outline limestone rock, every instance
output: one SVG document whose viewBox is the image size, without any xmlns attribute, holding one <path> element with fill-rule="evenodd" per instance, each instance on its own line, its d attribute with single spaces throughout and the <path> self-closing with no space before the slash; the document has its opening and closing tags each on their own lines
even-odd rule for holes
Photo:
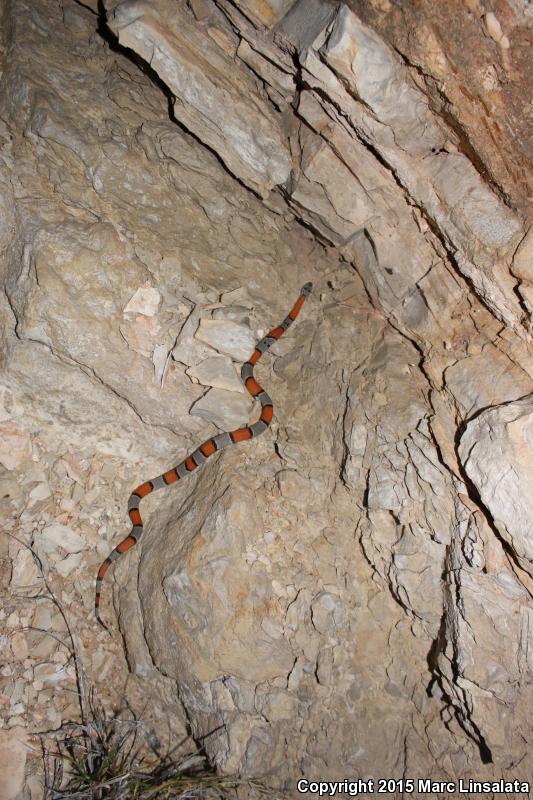
<svg viewBox="0 0 533 800">
<path fill-rule="evenodd" d="M 506 196 L 512 199 L 512 205 L 524 207 L 523 199 L 531 192 L 531 173 L 523 168 L 527 154 L 528 143 L 521 103 L 524 83 L 528 81 L 527 35 L 531 22 L 530 9 L 522 4 L 509 5 L 504 14 L 496 7 L 488 12 L 475 1 L 460 7 L 462 13 L 449 13 L 449 8 L 441 4 L 437 6 L 430 0 L 423 0 L 415 7 L 397 6 L 392 3 L 371 3 L 357 4 L 357 14 L 392 46 L 408 64 L 416 64 L 425 76 L 431 76 L 429 82 L 424 80 L 425 90 L 440 114 L 445 105 L 452 127 L 462 131 L 461 144 L 470 143 Z M 502 127 L 497 120 L 505 107 L 509 124 Z M 509 43 L 509 50 L 501 47 L 498 26 Z M 487 22 L 496 35 L 496 40 L 487 34 Z M 440 102 L 436 99 L 444 85 L 445 90 Z M 484 115 L 486 123 L 479 125 L 480 114 Z"/>
<path fill-rule="evenodd" d="M 531 454 L 533 450 L 533 400 L 531 396 L 485 410 L 468 423 L 460 441 L 459 454 L 463 467 L 490 513 L 496 526 L 522 568 L 533 576 L 533 476 L 530 466 Z"/>
<path fill-rule="evenodd" d="M 249 327 L 227 320 L 215 320 L 201 319 L 195 337 L 200 341 L 209 345 L 220 352 L 226 354 L 239 361 L 246 361 L 253 353 L 256 340 Z"/>
<path fill-rule="evenodd" d="M 459 266 L 498 317 L 521 331 L 522 317 L 514 292 L 515 283 L 509 269 L 512 254 L 521 237 L 521 223 L 483 182 L 474 166 L 452 147 L 447 152 L 445 132 L 429 110 L 426 99 L 387 45 L 346 6 L 342 4 L 333 23 L 319 34 L 304 58 L 306 83 L 331 100 L 323 102 L 324 109 L 333 123 L 339 120 L 337 107 L 344 109 L 341 127 L 349 129 L 353 138 L 372 142 L 396 177 L 439 226 L 447 239 L 457 246 Z M 365 105 L 356 102 L 355 97 L 361 97 Z"/>
<path fill-rule="evenodd" d="M 77 533 L 68 526 L 57 523 L 51 523 L 46 525 L 36 540 L 38 547 L 47 553 L 53 552 L 60 548 L 64 550 L 68 553 L 78 553 L 84 548 L 85 544 L 83 537 Z"/>
<path fill-rule="evenodd" d="M 254 0 L 238 0 L 237 5 L 245 14 L 250 15 L 253 20 L 268 27 L 271 27 L 282 18 L 295 2 L 295 0 L 263 0 L 259 4 Z"/>
<path fill-rule="evenodd" d="M 36 594 L 40 591 L 42 582 L 42 576 L 33 554 L 29 548 L 21 547 L 13 560 L 12 568 L 11 581 L 10 585 L 13 591 Z"/>
<path fill-rule="evenodd" d="M 220 772 L 260 781 L 277 795 L 294 793 L 294 775 L 321 780 L 366 776 L 531 780 L 532 575 L 531 570 L 531 266 L 529 142 L 523 96 L 528 86 L 530 14 L 522 2 L 483 9 L 479 3 L 300 0 L 160 0 L 156 3 L 106 0 L 108 28 L 94 0 L 12 0 L 3 8 L 0 56 L 0 353 L 1 495 L 4 502 L 0 554 L 12 577 L 0 610 L 6 656 L 0 670 L 0 728 L 43 731 L 74 715 L 72 666 L 55 637 L 66 638 L 64 620 L 46 599 L 42 573 L 24 543 L 37 550 L 47 582 L 65 610 L 91 686 L 97 686 L 106 708 L 128 702 L 161 752 L 172 752 L 190 729 Z M 105 575 L 102 615 L 121 632 L 111 638 L 98 628 L 90 611 L 96 569 L 128 530 L 127 499 L 133 488 L 172 467 L 215 432 L 252 422 L 258 412 L 237 378 L 238 363 L 250 357 L 258 338 L 284 318 L 307 280 L 315 284 L 295 323 L 257 366 L 258 378 L 275 400 L 275 423 L 264 436 L 227 448 L 182 480 L 143 499 L 144 536 Z M 40 796 L 30 781 L 22 792 Z"/>
<path fill-rule="evenodd" d="M 31 456 L 31 443 L 29 433 L 21 429 L 19 425 L 14 422 L 6 422 L 0 425 L 0 462 L 6 469 L 13 470 Z"/>
<path fill-rule="evenodd" d="M 253 402 L 249 395 L 235 393 L 234 391 L 216 388 L 210 390 L 191 407 L 190 414 L 199 417 L 213 423 L 221 430 L 231 430 L 247 423 Z"/>
<path fill-rule="evenodd" d="M 24 782 L 24 774 L 27 756 L 27 731 L 18 725 L 7 730 L 0 731 L 0 797 L 4 800 L 17 800 L 23 788 Z"/>
<path fill-rule="evenodd" d="M 206 359 L 195 366 L 186 370 L 186 374 L 195 379 L 203 385 L 240 393 L 244 393 L 246 390 L 234 365 L 230 358 L 222 356 L 213 356 Z"/>
<path fill-rule="evenodd" d="M 149 3 L 138 0 L 127 0 L 115 8 L 109 23 L 123 45 L 129 47 L 142 56 L 167 84 L 175 96 L 174 109 L 177 118 L 206 144 L 217 152 L 235 175 L 265 197 L 272 187 L 285 182 L 290 170 L 290 160 L 278 120 L 259 95 L 252 80 L 234 71 L 230 59 L 214 44 L 207 41 L 176 5 L 162 0 Z"/>
<path fill-rule="evenodd" d="M 487 407 L 510 401 L 531 391 L 531 379 L 527 373 L 511 361 L 495 346 L 488 344 L 481 353 L 474 353 L 448 368 L 445 373 L 445 379 L 463 415 L 468 418 L 478 411 Z M 489 383 L 485 379 L 486 374 L 492 375 Z"/>
<path fill-rule="evenodd" d="M 149 286 L 145 286 L 139 288 L 125 306 L 124 310 L 124 314 L 133 313 L 138 313 L 149 317 L 153 317 L 157 313 L 161 299 L 160 293 L 154 288 Z"/>
<path fill-rule="evenodd" d="M 242 39 L 237 50 L 237 56 L 255 72 L 267 81 L 268 85 L 274 88 L 280 94 L 284 101 L 289 102 L 293 99 L 295 92 L 295 81 L 292 73 L 288 73 L 274 64 L 257 51 L 244 39 Z"/>
</svg>

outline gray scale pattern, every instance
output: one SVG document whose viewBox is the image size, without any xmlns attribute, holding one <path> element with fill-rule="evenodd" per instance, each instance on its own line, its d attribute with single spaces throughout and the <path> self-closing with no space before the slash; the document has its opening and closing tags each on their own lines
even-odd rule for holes
<svg viewBox="0 0 533 800">
<path fill-rule="evenodd" d="M 176 468 L 177 473 L 180 479 L 183 479 L 188 473 L 188 471 L 185 465 L 185 462 L 181 462 Z"/>
<path fill-rule="evenodd" d="M 222 449 L 229 446 L 233 443 L 229 433 L 225 432 L 212 437 L 218 450 Z"/>
<path fill-rule="evenodd" d="M 268 426 L 264 421 L 258 420 L 257 422 L 249 426 L 253 436 L 257 436 L 266 430 Z"/>
<path fill-rule="evenodd" d="M 252 366 L 249 362 L 245 362 L 247 363 L 244 363 L 241 369 L 241 379 L 245 382 L 249 377 L 253 377 L 253 364 Z"/>
<path fill-rule="evenodd" d="M 206 460 L 206 458 L 203 454 L 199 449 L 198 449 L 193 452 L 192 457 L 197 466 L 199 466 L 203 464 Z"/>
<path fill-rule="evenodd" d="M 272 400 L 268 394 L 264 391 L 263 391 L 257 395 L 255 399 L 259 400 L 262 406 L 269 405 L 273 405 Z"/>
</svg>

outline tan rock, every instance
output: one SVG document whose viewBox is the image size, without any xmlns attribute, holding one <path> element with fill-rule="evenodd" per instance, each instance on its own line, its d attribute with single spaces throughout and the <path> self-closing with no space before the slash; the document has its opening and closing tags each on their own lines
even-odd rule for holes
<svg viewBox="0 0 533 800">
<path fill-rule="evenodd" d="M 533 448 L 533 398 L 529 397 L 485 410 L 468 423 L 461 438 L 459 453 L 465 471 L 476 487 L 483 502 L 489 510 L 495 524 L 523 569 L 533 576 L 533 474 L 530 468 L 530 461 Z"/>
<path fill-rule="evenodd" d="M 190 414 L 213 423 L 221 430 L 231 430 L 243 425 L 247 424 L 254 403 L 248 394 L 240 394 L 222 389 L 211 389 L 191 407 Z"/>
<path fill-rule="evenodd" d="M 238 0 L 237 5 L 243 12 L 251 17 L 254 21 L 266 26 L 271 27 L 277 23 L 287 12 L 294 4 L 296 0 Z"/>
<path fill-rule="evenodd" d="M 198 340 L 207 344 L 222 353 L 226 354 L 239 361 L 245 361 L 250 357 L 254 350 L 256 339 L 249 327 L 235 323 L 230 320 L 215 320 L 201 319 L 195 336 Z"/>
<path fill-rule="evenodd" d="M 221 49 L 202 36 L 175 4 L 160 0 L 156 3 L 148 3 L 141 0 L 127 0 L 116 7 L 108 23 L 124 46 L 129 47 L 143 57 L 168 85 L 176 98 L 174 112 L 179 120 L 206 144 L 217 152 L 232 172 L 256 191 L 265 196 L 273 186 L 286 182 L 290 169 L 290 158 L 276 117 L 261 97 L 253 80 L 233 70 L 231 62 Z"/>
<path fill-rule="evenodd" d="M 531 378 L 498 349 L 488 344 L 480 355 L 473 355 L 460 360 L 445 371 L 445 380 L 457 403 L 464 417 L 468 417 L 478 410 L 512 400 L 528 393 L 531 389 Z M 492 376 L 490 382 L 485 379 L 488 373 Z"/>
<path fill-rule="evenodd" d="M 34 556 L 29 548 L 24 547 L 19 549 L 13 561 L 10 586 L 14 592 L 21 592 L 32 594 L 36 594 L 41 590 L 42 582 L 42 575 Z"/>
<path fill-rule="evenodd" d="M 124 314 L 141 314 L 148 317 L 152 317 L 157 314 L 161 300 L 160 292 L 156 288 L 146 285 L 137 289 L 135 293 L 128 302 L 124 308 Z"/>
<path fill-rule="evenodd" d="M 49 523 L 35 539 L 35 546 L 47 553 L 51 553 L 56 551 L 60 548 L 69 553 L 79 553 L 85 546 L 85 541 L 81 535 L 68 526 L 57 523 Z"/>
<path fill-rule="evenodd" d="M 25 727 L 14 726 L 7 730 L 0 730 L 0 800 L 17 800 L 23 790 L 25 766 L 28 752 L 26 743 L 27 735 Z"/>
<path fill-rule="evenodd" d="M 0 425 L 0 462 L 6 469 L 13 470 L 31 457 L 32 452 L 31 447 L 30 435 L 13 422 L 5 422 Z"/>
<path fill-rule="evenodd" d="M 349 774 L 531 780 L 531 649 L 533 579 L 528 571 L 530 450 L 527 405 L 533 372 L 529 348 L 530 274 L 528 136 L 524 107 L 530 23 L 523 2 L 492 9 L 502 29 L 489 36 L 481 3 L 410 3 L 297 0 L 289 10 L 261 0 L 130 3 L 109 0 L 108 7 L 132 11 L 130 36 L 142 38 L 143 55 L 166 81 L 96 36 L 96 3 L 67 3 L 59 17 L 55 0 L 32 1 L 5 5 L 0 103 L 0 274 L 6 278 L 0 297 L 1 419 L 31 434 L 32 456 L 0 477 L 6 531 L 26 543 L 57 524 L 83 538 L 83 548 L 54 533 L 42 563 L 67 614 L 91 685 L 96 683 L 107 709 L 125 697 L 166 753 L 185 737 L 184 718 L 220 771 L 263 781 L 280 794 L 294 786 L 294 775 L 338 781 L 340 763 Z M 297 321 L 256 369 L 275 401 L 276 422 L 266 435 L 215 456 L 190 477 L 143 500 L 144 537 L 110 571 L 103 586 L 104 617 L 125 636 L 127 666 L 119 642 L 95 627 L 90 609 L 97 566 L 129 529 L 125 506 L 131 489 L 180 461 L 213 431 L 193 410 L 205 390 L 189 377 L 222 383 L 230 373 L 206 368 L 210 358 L 231 366 L 231 356 L 213 356 L 232 324 L 247 331 L 239 361 L 250 356 L 258 337 L 284 318 L 306 279 L 316 284 Z M 23 628 L 30 625 L 67 637 L 57 610 L 26 595 L 42 590 L 42 580 L 23 590 L 28 570 L 18 540 L 1 536 L 0 556 L 14 560 L 10 595 L 0 607 L 0 624 L 15 645 L 12 661 L 1 667 L 3 725 L 41 730 L 58 725 L 75 711 L 73 668 L 55 637 Z M 224 327 L 207 344 L 194 337 L 202 318 Z M 225 399 L 218 398 L 206 418 L 223 425 Z M 273 30 L 259 22 L 278 8 L 283 15 Z M 227 382 L 216 390 L 250 402 Z M 234 427 L 255 418 L 248 407 Z M 165 92 L 176 107 L 170 119 Z"/>
<path fill-rule="evenodd" d="M 186 370 L 186 374 L 195 379 L 205 386 L 209 386 L 239 393 L 244 393 L 246 390 L 241 380 L 238 372 L 230 358 L 222 356 L 213 356 Z"/>
</svg>

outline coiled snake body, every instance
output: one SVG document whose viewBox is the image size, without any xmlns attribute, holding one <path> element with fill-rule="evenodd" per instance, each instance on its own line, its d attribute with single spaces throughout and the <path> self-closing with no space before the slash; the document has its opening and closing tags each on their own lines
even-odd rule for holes
<svg viewBox="0 0 533 800">
<path fill-rule="evenodd" d="M 261 414 L 258 420 L 251 425 L 217 435 L 207 440 L 174 468 L 138 486 L 131 494 L 128 501 L 128 514 L 133 526 L 129 535 L 119 543 L 101 565 L 97 573 L 95 599 L 95 614 L 99 623 L 108 630 L 99 613 L 101 590 L 103 579 L 110 565 L 137 543 L 143 533 L 143 524 L 139 509 L 142 498 L 154 491 L 161 489 L 185 477 L 218 451 L 232 444 L 250 439 L 264 432 L 270 424 L 273 416 L 273 405 L 272 400 L 255 379 L 253 375 L 253 368 L 264 353 L 277 341 L 296 319 L 305 300 L 312 290 L 312 283 L 306 283 L 302 288 L 296 303 L 281 324 L 272 330 L 258 342 L 250 359 L 242 366 L 241 377 L 248 392 L 261 403 Z"/>
</svg>

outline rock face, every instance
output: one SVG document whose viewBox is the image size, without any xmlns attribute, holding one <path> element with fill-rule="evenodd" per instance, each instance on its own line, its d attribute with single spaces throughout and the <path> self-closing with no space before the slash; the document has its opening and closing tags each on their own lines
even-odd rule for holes
<svg viewBox="0 0 533 800">
<path fill-rule="evenodd" d="M 479 494 L 501 536 L 509 545 L 521 567 L 533 577 L 533 475 L 530 468 L 533 449 L 533 395 L 524 399 L 491 408 L 482 412 L 468 423 L 460 441 L 459 454 L 463 468 Z"/>
<path fill-rule="evenodd" d="M 357 776 L 446 780 L 530 780 L 533 764 L 533 458 L 532 257 L 525 124 L 518 97 L 527 78 L 524 45 L 530 13 L 518 3 L 501 6 L 420 2 L 415 10 L 382 0 L 357 3 L 319 0 L 110 0 L 103 4 L 68 0 L 13 0 L 2 9 L 0 93 L 0 352 L 0 488 L 6 504 L 4 550 L 11 588 L 1 613 L 9 655 L 0 673 L 4 757 L 16 738 L 16 763 L 6 797 L 38 797 L 36 757 L 22 748 L 27 734 L 58 728 L 75 715 L 73 666 L 59 645 L 65 621 L 44 597 L 47 584 L 68 614 L 91 683 L 97 684 L 110 704 L 124 695 L 143 712 L 147 735 L 175 745 L 188 726 L 219 770 L 295 794 L 297 779 L 337 780 Z M 177 463 L 207 437 L 258 418 L 237 372 L 260 338 L 287 315 L 304 281 L 315 287 L 296 323 L 257 366 L 261 382 L 274 400 L 274 424 L 259 438 L 227 449 L 185 480 L 146 500 L 144 539 L 107 574 L 102 597 L 103 616 L 117 621 L 123 636 L 110 641 L 90 617 L 97 566 L 127 530 L 125 502 L 133 487 Z"/>
<path fill-rule="evenodd" d="M 260 95 L 257 81 L 245 72 L 233 70 L 231 54 L 205 37 L 192 20 L 185 17 L 176 4 L 171 1 L 154 3 L 143 0 L 133 0 L 118 5 L 108 23 L 123 46 L 130 48 L 143 57 L 163 80 L 173 94 L 174 113 L 180 122 L 210 148 L 220 155 L 233 174 L 261 194 L 266 195 L 272 186 L 286 182 L 290 170 L 290 158 L 286 138 L 282 136 L 276 112 Z"/>
</svg>

